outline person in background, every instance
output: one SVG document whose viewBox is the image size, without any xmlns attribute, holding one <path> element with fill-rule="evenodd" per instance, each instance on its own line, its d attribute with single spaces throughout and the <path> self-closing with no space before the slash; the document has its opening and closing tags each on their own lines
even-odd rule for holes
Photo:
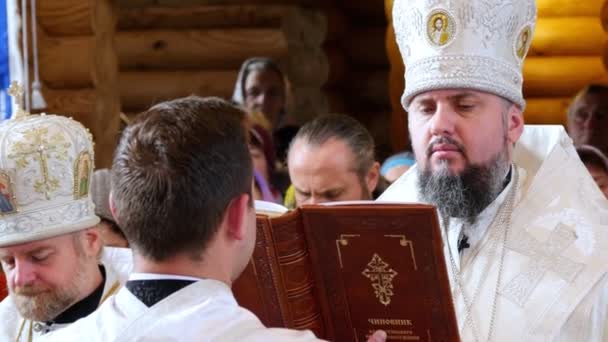
<svg viewBox="0 0 608 342">
<path fill-rule="evenodd" d="M 102 241 L 105 246 L 118 247 L 128 247 L 128 243 L 124 235 L 112 216 L 109 206 L 109 199 L 111 184 L 111 172 L 107 169 L 99 169 L 94 172 L 91 184 L 91 193 L 93 201 L 95 205 L 95 214 L 100 217 L 100 222 L 96 225 L 101 234 Z"/>
<path fill-rule="evenodd" d="M 569 108 L 568 113 L 568 131 L 573 140 L 575 145 L 590 145 L 600 149 L 604 155 L 608 155 L 608 85 L 592 84 L 587 86 L 577 94 Z"/>
<path fill-rule="evenodd" d="M 392 183 L 408 170 L 411 166 L 415 164 L 415 158 L 412 152 L 402 152 L 391 156 L 385 160 L 380 169 L 381 175 L 390 183 Z"/>
<path fill-rule="evenodd" d="M 244 107 L 254 122 L 262 123 L 266 122 L 265 128 L 271 132 L 273 132 L 287 124 L 290 124 L 293 119 L 289 115 L 287 111 L 288 95 L 288 83 L 285 76 L 277 64 L 271 58 L 258 57 L 247 59 L 243 64 L 238 75 L 232 98 L 233 102 Z M 259 118 L 260 114 L 263 118 Z"/>
<path fill-rule="evenodd" d="M 271 137 L 267 131 L 261 125 L 254 124 L 249 131 L 250 135 L 249 149 L 252 159 L 254 172 L 253 193 L 254 199 L 267 201 L 277 203 L 282 203 L 283 199 L 281 194 L 276 188 L 273 183 L 276 177 L 274 147 Z"/>
<path fill-rule="evenodd" d="M 578 154 L 582 162 L 584 163 L 592 177 L 604 195 L 608 198 L 608 158 L 598 149 L 592 146 L 586 145 L 581 145 L 576 148 Z"/>
<path fill-rule="evenodd" d="M 292 143 L 288 153 L 288 164 L 289 174 L 294 190 L 296 206 L 335 201 L 360 200 L 371 200 L 379 180 L 379 163 L 375 161 L 375 145 L 372 137 L 365 127 L 352 117 L 345 115 L 329 115 L 319 117 L 304 125 L 298 132 Z"/>
</svg>

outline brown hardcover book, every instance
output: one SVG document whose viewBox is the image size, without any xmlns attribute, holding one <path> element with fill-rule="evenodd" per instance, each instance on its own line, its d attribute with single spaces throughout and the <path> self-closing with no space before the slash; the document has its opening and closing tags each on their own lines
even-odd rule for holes
<svg viewBox="0 0 608 342">
<path fill-rule="evenodd" d="M 374 331 L 380 329 L 387 331 L 389 341 L 459 341 L 458 332 L 443 253 L 442 242 L 436 212 L 432 206 L 413 204 L 368 204 L 358 204 L 304 207 L 276 217 L 259 213 L 257 217 L 257 241 L 252 260 L 243 274 L 234 284 L 235 295 L 240 304 L 254 312 L 268 326 L 313 330 L 318 337 L 334 341 L 363 341 Z"/>
</svg>

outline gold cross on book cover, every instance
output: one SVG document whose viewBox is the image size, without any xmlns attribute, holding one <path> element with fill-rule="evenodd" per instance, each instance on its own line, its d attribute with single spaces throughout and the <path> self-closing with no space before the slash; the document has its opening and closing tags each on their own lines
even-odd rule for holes
<svg viewBox="0 0 608 342">
<path fill-rule="evenodd" d="M 429 205 L 413 204 L 388 204 L 371 202 L 337 203 L 305 206 L 291 211 L 271 203 L 256 201 L 257 221 L 257 238 L 255 250 L 250 264 L 233 286 L 234 293 L 240 304 L 255 313 L 268 327 L 285 327 L 299 329 L 311 329 L 318 337 L 333 341 L 365 341 L 370 334 L 379 329 L 386 330 L 389 341 L 459 341 L 458 332 L 443 251 L 440 228 L 435 208 Z"/>
</svg>

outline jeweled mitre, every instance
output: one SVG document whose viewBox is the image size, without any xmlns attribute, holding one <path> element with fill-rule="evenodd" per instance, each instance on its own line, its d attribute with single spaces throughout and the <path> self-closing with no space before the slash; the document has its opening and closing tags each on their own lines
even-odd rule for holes
<svg viewBox="0 0 608 342">
<path fill-rule="evenodd" d="M 531 43 L 536 21 L 536 5 L 534 0 L 395 0 L 393 10 L 393 23 L 397 40 L 406 68 L 406 87 L 401 101 L 406 110 L 414 96 L 430 90 L 460 88 L 480 90 L 501 96 L 519 105 L 522 109 L 526 106 L 522 93 L 522 66 Z"/>
</svg>

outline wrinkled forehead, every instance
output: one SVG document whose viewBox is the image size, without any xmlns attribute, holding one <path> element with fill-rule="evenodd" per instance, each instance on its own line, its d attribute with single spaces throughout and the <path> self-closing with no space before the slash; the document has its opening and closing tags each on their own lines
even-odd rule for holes
<svg viewBox="0 0 608 342">
<path fill-rule="evenodd" d="M 278 72 L 272 69 L 257 68 L 249 71 L 245 76 L 243 81 L 246 87 L 261 86 L 266 86 L 283 87 L 284 83 L 283 76 Z"/>
</svg>

